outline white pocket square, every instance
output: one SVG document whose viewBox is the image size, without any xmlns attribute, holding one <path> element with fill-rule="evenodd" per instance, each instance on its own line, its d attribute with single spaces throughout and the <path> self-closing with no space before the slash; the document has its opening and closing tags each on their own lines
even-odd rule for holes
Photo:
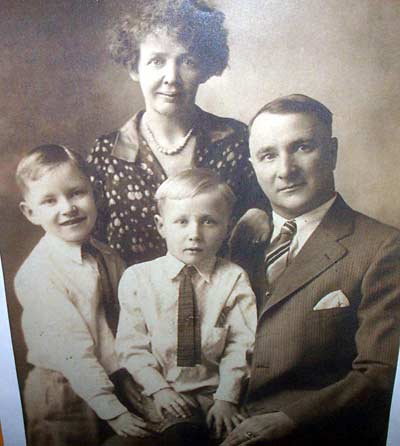
<svg viewBox="0 0 400 446">
<path fill-rule="evenodd" d="M 314 311 L 330 309 L 350 306 L 350 302 L 344 293 L 340 290 L 336 290 L 328 294 L 321 299 L 313 308 Z"/>
</svg>

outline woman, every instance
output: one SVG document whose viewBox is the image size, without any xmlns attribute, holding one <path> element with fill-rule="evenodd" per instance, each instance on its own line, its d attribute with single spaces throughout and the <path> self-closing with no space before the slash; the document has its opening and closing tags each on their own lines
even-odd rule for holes
<svg viewBox="0 0 400 446">
<path fill-rule="evenodd" d="M 227 32 L 223 24 L 225 15 L 200 0 L 146 0 L 133 2 L 132 14 L 115 27 L 111 41 L 111 53 L 113 58 L 127 68 L 132 79 L 139 83 L 144 97 L 145 110 L 139 112 L 119 130 L 99 138 L 89 157 L 89 162 L 92 166 L 92 179 L 99 197 L 98 236 L 119 252 L 128 265 L 145 261 L 165 254 L 166 248 L 156 229 L 153 218 L 156 211 L 154 195 L 159 185 L 169 176 L 191 167 L 204 167 L 216 170 L 233 189 L 239 199 L 234 213 L 237 218 L 250 207 L 257 206 L 263 199 L 248 159 L 248 138 L 246 126 L 235 120 L 218 117 L 201 110 L 195 103 L 198 87 L 214 75 L 221 75 L 228 63 L 229 49 L 227 43 Z"/>
</svg>

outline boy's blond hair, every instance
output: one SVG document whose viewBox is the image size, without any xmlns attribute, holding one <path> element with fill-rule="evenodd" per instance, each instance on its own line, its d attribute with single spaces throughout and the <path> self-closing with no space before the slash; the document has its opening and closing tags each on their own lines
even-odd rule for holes
<svg viewBox="0 0 400 446">
<path fill-rule="evenodd" d="M 17 184 L 22 194 L 25 195 L 29 189 L 28 183 L 39 179 L 47 172 L 64 163 L 70 163 L 77 167 L 84 176 L 88 177 L 87 164 L 81 155 L 72 150 L 60 145 L 50 144 L 36 147 L 29 151 L 20 161 L 17 167 L 16 174 L 16 178 Z"/>
<path fill-rule="evenodd" d="M 217 190 L 226 203 L 230 214 L 235 203 L 236 199 L 235 195 L 229 185 L 222 180 L 214 171 L 203 168 L 194 168 L 185 170 L 169 178 L 160 185 L 156 192 L 155 197 L 157 204 L 159 213 L 162 213 L 163 206 L 166 199 L 182 199 L 191 198 L 204 193 L 209 193 Z"/>
</svg>

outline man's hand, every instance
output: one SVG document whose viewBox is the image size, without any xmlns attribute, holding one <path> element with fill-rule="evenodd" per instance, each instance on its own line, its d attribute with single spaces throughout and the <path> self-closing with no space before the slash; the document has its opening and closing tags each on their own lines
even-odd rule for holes
<svg viewBox="0 0 400 446">
<path fill-rule="evenodd" d="M 222 446 L 243 446 L 252 445 L 262 441 L 266 442 L 285 437 L 291 433 L 292 433 L 295 428 L 295 424 L 287 415 L 282 412 L 275 412 L 266 414 L 253 416 L 244 420 L 239 426 L 234 429 L 221 445 Z"/>
<path fill-rule="evenodd" d="M 130 412 L 126 412 L 113 419 L 107 420 L 108 423 L 117 434 L 123 437 L 129 436 L 142 438 L 150 436 L 152 433 L 147 427 L 145 421 Z"/>
<path fill-rule="evenodd" d="M 207 424 L 210 430 L 214 427 L 216 434 L 216 438 L 221 438 L 223 430 L 230 434 L 234 428 L 240 424 L 240 423 L 246 418 L 239 413 L 236 405 L 232 403 L 225 401 L 220 400 L 216 400 L 213 405 L 208 412 L 207 417 Z"/>
<path fill-rule="evenodd" d="M 185 418 L 191 416 L 192 412 L 190 408 L 190 403 L 185 399 L 181 395 L 170 388 L 164 388 L 156 392 L 152 395 L 157 411 L 161 418 L 164 418 L 164 411 L 166 411 L 170 414 L 176 417 L 180 417 Z"/>
</svg>

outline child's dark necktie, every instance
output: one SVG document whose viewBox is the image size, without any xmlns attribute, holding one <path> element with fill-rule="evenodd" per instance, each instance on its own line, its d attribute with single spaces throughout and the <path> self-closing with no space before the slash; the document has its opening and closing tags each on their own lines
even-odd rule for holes
<svg viewBox="0 0 400 446">
<path fill-rule="evenodd" d="M 116 335 L 119 313 L 119 305 L 118 300 L 115 296 L 107 266 L 103 255 L 99 249 L 89 242 L 85 242 L 82 247 L 82 253 L 91 255 L 96 260 L 101 286 L 100 305 L 104 307 L 104 312 L 107 323 L 114 336 Z"/>
<path fill-rule="evenodd" d="M 201 363 L 201 344 L 200 321 L 192 281 L 192 276 L 196 271 L 194 267 L 187 265 L 182 269 L 180 279 L 178 305 L 177 345 L 177 365 L 181 367 L 191 367 Z"/>
</svg>

